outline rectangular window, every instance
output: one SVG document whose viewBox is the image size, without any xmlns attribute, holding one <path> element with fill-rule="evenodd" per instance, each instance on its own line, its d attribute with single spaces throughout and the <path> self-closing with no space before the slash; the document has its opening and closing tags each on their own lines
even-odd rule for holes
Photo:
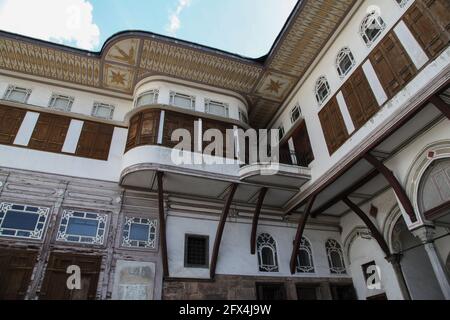
<svg viewBox="0 0 450 320">
<path fill-rule="evenodd" d="M 95 117 L 109 120 L 113 119 L 113 116 L 115 107 L 112 105 L 101 103 L 94 103 L 94 104 L 91 115 Z"/>
<path fill-rule="evenodd" d="M 257 294 L 257 300 L 268 300 L 275 301 L 286 300 L 286 289 L 284 284 L 272 283 L 268 283 L 264 284 L 256 284 Z"/>
<path fill-rule="evenodd" d="M 228 117 L 229 115 L 229 108 L 227 104 L 219 102 L 212 101 L 210 100 L 206 100 L 205 103 L 205 110 L 207 113 L 217 115 L 223 117 Z"/>
<path fill-rule="evenodd" d="M 64 210 L 57 235 L 57 241 L 101 245 L 104 243 L 106 229 L 107 219 L 108 218 L 106 214 L 73 211 L 71 210 Z"/>
<path fill-rule="evenodd" d="M 158 96 L 159 94 L 158 90 L 152 90 L 141 94 L 138 97 L 136 100 L 135 107 L 137 107 L 149 105 L 156 104 L 158 100 Z"/>
<path fill-rule="evenodd" d="M 185 235 L 185 267 L 192 268 L 209 268 L 209 236 L 191 235 Z"/>
<path fill-rule="evenodd" d="M 38 240 L 42 239 L 47 220 L 50 210 L 49 208 L 20 205 L 9 203 L 0 203 L 0 237 L 11 237 Z"/>
<path fill-rule="evenodd" d="M 122 246 L 127 247 L 138 248 L 155 249 L 156 245 L 157 219 L 126 217 L 124 226 L 123 231 Z"/>
<path fill-rule="evenodd" d="M 247 114 L 244 111 L 240 110 L 239 111 L 239 120 L 244 123 L 248 124 L 249 122 Z"/>
<path fill-rule="evenodd" d="M 183 94 L 172 92 L 170 94 L 170 105 L 176 106 L 187 109 L 194 110 L 195 108 L 195 98 L 196 97 Z"/>
<path fill-rule="evenodd" d="M 11 85 L 10 85 L 6 91 L 4 97 L 5 100 L 22 103 L 27 103 L 29 97 L 32 91 L 31 89 L 28 89 Z"/>
<path fill-rule="evenodd" d="M 74 101 L 74 97 L 71 97 L 63 95 L 53 94 L 51 98 L 49 103 L 49 107 L 54 109 L 68 112 L 70 111 Z"/>
<path fill-rule="evenodd" d="M 300 106 L 296 105 L 291 111 L 291 123 L 295 123 L 301 116 L 302 115 L 301 112 Z"/>
</svg>

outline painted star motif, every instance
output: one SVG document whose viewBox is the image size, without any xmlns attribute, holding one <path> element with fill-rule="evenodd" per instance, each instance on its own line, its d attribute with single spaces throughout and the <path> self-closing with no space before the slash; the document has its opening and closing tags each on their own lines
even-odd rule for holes
<svg viewBox="0 0 450 320">
<path fill-rule="evenodd" d="M 120 85 L 125 85 L 125 78 L 126 74 L 123 74 L 119 72 L 111 71 L 113 73 L 110 76 L 112 82 L 117 84 Z"/>
<path fill-rule="evenodd" d="M 267 89 L 268 90 L 271 92 L 275 92 L 277 95 L 279 92 L 279 91 L 283 85 L 284 84 L 280 81 L 279 80 L 275 81 L 271 79 L 270 82 L 270 84 L 268 84 Z"/>
</svg>

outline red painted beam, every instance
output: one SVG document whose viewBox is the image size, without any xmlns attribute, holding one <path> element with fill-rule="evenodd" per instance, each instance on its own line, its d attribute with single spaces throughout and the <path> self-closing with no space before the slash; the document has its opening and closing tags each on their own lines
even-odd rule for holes
<svg viewBox="0 0 450 320">
<path fill-rule="evenodd" d="M 297 263 L 297 256 L 299 252 L 299 248 L 300 244 L 303 234 L 306 223 L 314 203 L 316 197 L 312 196 L 309 200 L 305 211 L 299 221 L 296 236 L 294 241 L 293 248 L 290 261 L 290 270 L 291 274 L 295 274 Z"/>
<path fill-rule="evenodd" d="M 251 235 L 250 242 L 251 253 L 253 256 L 256 252 L 256 240 L 257 228 L 260 214 L 263 203 L 268 190 L 268 189 L 264 187 L 260 191 L 253 218 Z"/>
<path fill-rule="evenodd" d="M 164 195 L 163 184 L 163 177 L 164 173 L 158 171 L 157 174 L 158 196 L 159 216 L 159 227 L 160 239 L 162 259 L 163 269 L 163 274 L 164 278 L 170 277 L 169 276 L 168 258 L 167 253 L 166 230 L 165 216 L 164 207 L 164 198 L 163 193 Z"/>
<path fill-rule="evenodd" d="M 445 115 L 450 121 L 450 105 L 446 103 L 443 99 L 436 95 L 434 95 L 434 96 L 430 98 L 430 102 L 438 109 L 440 110 L 443 115 Z"/>
<path fill-rule="evenodd" d="M 386 257 L 390 257 L 391 253 L 388 245 L 384 238 L 378 229 L 368 216 L 359 208 L 359 206 L 354 203 L 349 199 L 346 196 L 343 200 L 344 203 L 363 221 L 370 231 L 372 235 L 378 243 L 383 251 L 385 253 Z"/>
<path fill-rule="evenodd" d="M 392 171 L 387 168 L 383 163 L 373 156 L 368 153 L 363 158 L 370 163 L 379 173 L 383 175 L 393 189 L 399 200 L 404 209 L 409 216 L 412 222 L 416 222 L 417 218 L 412 205 L 406 193 L 400 183 L 394 175 Z"/>
<path fill-rule="evenodd" d="M 231 189 L 229 193 L 224 207 L 221 215 L 219 224 L 217 230 L 215 240 L 211 261 L 210 270 L 210 279 L 214 279 L 216 273 L 216 269 L 219 251 L 222 238 L 223 232 L 225 225 L 235 192 L 236 192 L 238 185 L 236 182 L 231 185 Z"/>
</svg>

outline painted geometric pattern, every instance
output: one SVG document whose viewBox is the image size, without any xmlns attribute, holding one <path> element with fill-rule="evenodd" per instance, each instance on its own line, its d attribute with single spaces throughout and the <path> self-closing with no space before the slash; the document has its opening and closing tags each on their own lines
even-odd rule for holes
<svg viewBox="0 0 450 320">
<path fill-rule="evenodd" d="M 140 66 L 142 68 L 156 73 L 160 73 L 209 84 L 242 92 L 250 92 L 254 86 L 259 75 L 262 71 L 262 67 L 232 60 L 190 49 L 175 46 L 151 40 L 147 40 L 144 42 Z"/>
<path fill-rule="evenodd" d="M 332 0 L 314 0 L 312 1 L 307 1 L 298 18 L 293 21 L 291 28 L 283 40 L 270 65 L 270 68 L 297 76 L 301 76 L 306 70 L 320 51 L 330 35 L 338 25 L 342 18 L 356 0 L 342 0 L 338 1 Z"/>
<path fill-rule="evenodd" d="M 31 44 L 16 40 L 0 38 L 0 68 L 12 70 L 49 78 L 85 85 L 98 87 L 100 84 L 100 60 L 70 53 L 66 51 L 52 49 L 44 46 Z"/>
</svg>

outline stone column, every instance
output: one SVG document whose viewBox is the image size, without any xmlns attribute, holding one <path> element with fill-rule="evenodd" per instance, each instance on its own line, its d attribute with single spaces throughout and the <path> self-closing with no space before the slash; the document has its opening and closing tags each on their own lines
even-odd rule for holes
<svg viewBox="0 0 450 320">
<path fill-rule="evenodd" d="M 402 295 L 405 300 L 411 300 L 411 296 L 402 270 L 400 262 L 401 260 L 402 255 L 400 254 L 392 254 L 392 255 L 386 258 L 388 262 L 390 262 L 394 270 L 395 275 L 401 291 Z"/>
<path fill-rule="evenodd" d="M 434 243 L 434 236 L 435 232 L 434 228 L 428 226 L 424 226 L 420 228 L 413 231 L 413 234 L 421 240 L 424 245 L 425 250 L 428 256 L 439 285 L 446 300 L 450 300 L 450 280 L 448 275 L 445 269 L 445 265 L 441 260 L 436 250 Z"/>
</svg>

